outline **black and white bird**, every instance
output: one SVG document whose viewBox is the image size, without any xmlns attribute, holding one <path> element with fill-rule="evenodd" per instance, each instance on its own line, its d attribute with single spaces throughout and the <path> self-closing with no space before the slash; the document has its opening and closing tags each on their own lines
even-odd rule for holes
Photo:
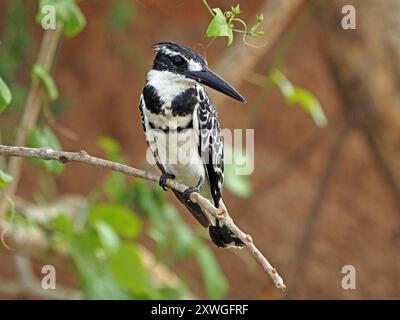
<svg viewBox="0 0 400 320">
<path fill-rule="evenodd" d="M 189 187 L 183 194 L 173 190 L 177 197 L 203 226 L 208 228 L 211 239 L 219 247 L 240 247 L 244 245 L 221 221 L 216 219 L 189 200 L 190 194 L 196 191 L 211 201 L 217 208 L 225 206 L 222 199 L 224 173 L 223 148 L 217 111 L 205 91 L 203 84 L 240 101 L 246 101 L 236 90 L 208 68 L 206 60 L 198 53 L 180 44 L 168 42 L 163 42 L 154 45 L 156 55 L 152 69 L 148 72 L 146 84 L 140 99 L 140 112 L 146 140 L 159 168 L 163 172 L 159 185 L 165 189 L 167 179 L 177 179 Z"/>
</svg>

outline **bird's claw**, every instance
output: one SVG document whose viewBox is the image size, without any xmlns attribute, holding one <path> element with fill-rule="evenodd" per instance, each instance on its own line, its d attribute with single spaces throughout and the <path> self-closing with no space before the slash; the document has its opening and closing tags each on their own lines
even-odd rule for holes
<svg viewBox="0 0 400 320">
<path fill-rule="evenodd" d="M 182 194 L 183 200 L 187 202 L 190 202 L 190 195 L 194 192 L 199 192 L 199 188 L 197 187 L 190 187 L 186 189 Z"/>
<path fill-rule="evenodd" d="M 160 178 L 159 180 L 159 184 L 165 192 L 166 190 L 167 192 L 167 183 L 166 185 L 167 179 L 175 179 L 175 175 L 168 173 L 163 173 Z"/>
</svg>

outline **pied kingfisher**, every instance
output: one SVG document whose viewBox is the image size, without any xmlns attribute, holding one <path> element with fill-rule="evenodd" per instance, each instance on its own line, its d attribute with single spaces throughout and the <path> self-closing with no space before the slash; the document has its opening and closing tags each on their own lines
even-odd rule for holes
<svg viewBox="0 0 400 320">
<path fill-rule="evenodd" d="M 223 181 L 224 177 L 223 148 L 217 112 L 202 85 L 206 85 L 241 102 L 245 102 L 244 98 L 232 87 L 209 69 L 206 60 L 198 53 L 182 45 L 169 42 L 164 42 L 154 45 L 156 55 L 152 69 L 148 72 L 146 84 L 140 99 L 140 111 L 142 123 L 149 148 L 162 174 L 159 184 L 166 191 L 166 179 L 177 179 L 189 187 L 184 193 L 173 191 L 177 197 L 203 226 L 208 228 L 211 239 L 218 247 L 240 247 L 244 244 L 221 222 L 202 210 L 198 205 L 190 201 L 189 195 L 193 192 L 198 192 L 212 202 L 217 207 L 225 207 L 222 198 Z"/>
</svg>

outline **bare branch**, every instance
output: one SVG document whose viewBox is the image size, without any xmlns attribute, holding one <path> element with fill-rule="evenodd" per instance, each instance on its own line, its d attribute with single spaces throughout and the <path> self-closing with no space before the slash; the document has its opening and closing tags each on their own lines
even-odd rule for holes
<svg viewBox="0 0 400 320">
<path fill-rule="evenodd" d="M 160 175 L 155 174 L 125 165 L 107 160 L 90 156 L 86 151 L 74 152 L 55 151 L 51 149 L 39 148 L 32 148 L 0 145 L 0 155 L 5 156 L 12 156 L 30 158 L 40 158 L 46 160 L 55 160 L 65 164 L 69 162 L 78 162 L 101 168 L 104 168 L 141 178 L 155 182 L 159 182 Z M 190 200 L 206 210 L 216 218 L 220 220 L 241 240 L 272 279 L 278 289 L 286 290 L 283 280 L 280 276 L 254 244 L 251 236 L 241 231 L 234 223 L 230 217 L 226 208 L 217 208 L 210 203 L 207 199 L 198 193 L 191 193 Z M 188 187 L 175 180 L 168 179 L 166 183 L 168 187 L 183 193 Z"/>
</svg>

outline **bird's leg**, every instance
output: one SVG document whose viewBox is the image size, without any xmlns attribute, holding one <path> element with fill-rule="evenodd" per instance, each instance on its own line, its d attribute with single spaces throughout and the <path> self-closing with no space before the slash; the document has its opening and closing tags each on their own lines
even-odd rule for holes
<svg viewBox="0 0 400 320">
<path fill-rule="evenodd" d="M 204 182 L 204 176 L 200 177 L 198 184 L 194 187 L 188 187 L 182 194 L 184 201 L 188 202 L 190 201 L 190 197 L 191 193 L 195 192 L 199 192 L 200 188 L 203 186 Z"/>
<path fill-rule="evenodd" d="M 164 172 L 161 176 L 159 180 L 159 185 L 164 189 L 162 190 L 167 191 L 167 184 L 166 186 L 167 179 L 175 179 L 175 175 L 168 173 Z"/>
</svg>

